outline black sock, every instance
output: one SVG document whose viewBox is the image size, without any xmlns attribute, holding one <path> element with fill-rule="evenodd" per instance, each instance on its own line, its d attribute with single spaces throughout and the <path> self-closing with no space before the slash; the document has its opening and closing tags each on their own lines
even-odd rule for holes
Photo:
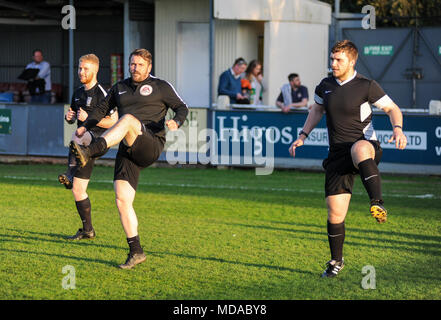
<svg viewBox="0 0 441 320">
<path fill-rule="evenodd" d="M 76 201 L 76 206 L 81 219 L 83 224 L 83 230 L 86 231 L 90 231 L 94 228 L 92 227 L 91 210 L 91 204 L 89 198 L 80 201 Z"/>
<path fill-rule="evenodd" d="M 343 222 L 339 224 L 331 224 L 328 220 L 327 224 L 328 238 L 331 254 L 331 258 L 332 260 L 341 261 L 343 257 L 343 246 L 345 235 L 345 223 Z"/>
<path fill-rule="evenodd" d="M 377 165 L 373 159 L 368 159 L 363 161 L 358 164 L 360 176 L 363 184 L 368 194 L 371 201 L 374 200 L 382 201 L 381 180 L 380 174 Z"/>
<path fill-rule="evenodd" d="M 90 152 L 90 156 L 93 157 L 98 157 L 104 155 L 107 151 L 107 144 L 106 140 L 102 137 L 98 137 L 95 141 L 88 146 Z"/>
<path fill-rule="evenodd" d="M 66 175 L 72 179 L 73 179 L 78 167 L 77 162 L 77 160 L 74 153 L 70 151 L 69 150 L 68 159 L 68 168 L 66 172 Z"/>
<path fill-rule="evenodd" d="M 130 252 L 131 255 L 139 253 L 143 253 L 143 250 L 140 244 L 140 242 L 139 235 L 136 236 L 131 238 L 127 238 L 127 242 L 129 246 Z"/>
</svg>

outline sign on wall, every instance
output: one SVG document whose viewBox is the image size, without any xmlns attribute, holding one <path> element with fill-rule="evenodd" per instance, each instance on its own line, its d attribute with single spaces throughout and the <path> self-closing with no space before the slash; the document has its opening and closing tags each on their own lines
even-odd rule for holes
<svg viewBox="0 0 441 320">
<path fill-rule="evenodd" d="M 11 119 L 12 121 L 11 111 L 10 109 L 0 109 L 0 134 L 11 134 Z"/>
<path fill-rule="evenodd" d="M 306 119 L 307 113 L 294 113 L 286 114 L 271 112 L 238 112 L 216 111 L 214 115 L 214 126 L 218 139 L 219 154 L 221 154 L 221 148 L 226 146 L 221 142 L 229 138 L 230 142 L 229 150 L 233 150 L 233 142 L 241 141 L 240 156 L 243 157 L 246 150 L 246 141 L 244 137 L 245 132 L 252 133 L 248 136 L 262 139 L 252 146 L 253 150 L 261 148 L 264 155 L 268 140 L 273 146 L 274 158 L 291 158 L 288 149 L 293 141 L 297 139 L 298 135 L 301 130 Z M 405 150 L 396 150 L 394 143 L 387 143 L 393 133 L 389 118 L 386 114 L 373 114 L 373 124 L 377 137 L 383 149 L 382 163 L 420 164 L 425 165 L 441 165 L 441 116 L 430 116 L 404 115 L 404 133 L 409 141 Z M 326 159 L 328 151 L 328 133 L 324 116 L 316 127 L 310 134 L 304 145 L 296 150 L 296 158 L 315 159 Z"/>
<path fill-rule="evenodd" d="M 364 46 L 363 51 L 364 55 L 379 56 L 389 56 L 393 55 L 394 48 L 393 45 L 370 45 L 368 46 Z"/>
</svg>

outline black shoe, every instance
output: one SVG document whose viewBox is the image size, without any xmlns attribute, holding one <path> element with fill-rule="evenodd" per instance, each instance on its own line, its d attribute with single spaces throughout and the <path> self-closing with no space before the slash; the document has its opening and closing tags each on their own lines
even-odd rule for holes
<svg viewBox="0 0 441 320">
<path fill-rule="evenodd" d="M 93 229 L 90 231 L 84 231 L 84 230 L 80 228 L 75 235 L 71 236 L 66 239 L 71 240 L 75 240 L 90 239 L 94 239 L 96 236 L 95 230 Z"/>
<path fill-rule="evenodd" d="M 72 177 L 70 177 L 66 174 L 60 174 L 58 177 L 59 182 L 64 185 L 66 189 L 72 189 L 73 185 L 73 181 Z"/>
<path fill-rule="evenodd" d="M 74 141 L 71 141 L 69 146 L 71 151 L 74 153 L 81 167 L 84 167 L 90 159 L 90 153 L 88 148 L 80 145 Z"/>
<path fill-rule="evenodd" d="M 125 263 L 120 265 L 119 264 L 119 268 L 124 269 L 132 269 L 134 266 L 143 262 L 147 259 L 145 254 L 143 253 L 137 253 L 133 254 L 129 254 L 127 259 Z"/>
<path fill-rule="evenodd" d="M 337 275 L 344 267 L 344 260 L 343 257 L 341 261 L 331 260 L 326 263 L 327 267 L 325 271 L 323 272 L 322 277 L 327 277 L 329 278 L 337 276 Z"/>
<path fill-rule="evenodd" d="M 377 221 L 379 223 L 383 223 L 387 221 L 387 211 L 384 207 L 383 205 L 383 201 L 379 200 L 373 200 L 372 202 L 371 200 L 370 212 L 373 218 L 374 217 Z"/>
</svg>

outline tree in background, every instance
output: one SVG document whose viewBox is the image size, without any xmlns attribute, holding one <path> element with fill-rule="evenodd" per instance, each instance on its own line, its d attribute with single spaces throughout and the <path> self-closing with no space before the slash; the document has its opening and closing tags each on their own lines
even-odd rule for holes
<svg viewBox="0 0 441 320">
<path fill-rule="evenodd" d="M 375 7 L 376 17 L 376 23 L 377 27 L 402 27 L 415 26 L 416 22 L 420 26 L 437 26 L 441 25 L 441 0 L 354 0 L 340 0 L 340 11 L 342 12 L 361 13 L 362 6 L 369 5 Z M 320 0 L 334 6 L 335 0 Z"/>
</svg>

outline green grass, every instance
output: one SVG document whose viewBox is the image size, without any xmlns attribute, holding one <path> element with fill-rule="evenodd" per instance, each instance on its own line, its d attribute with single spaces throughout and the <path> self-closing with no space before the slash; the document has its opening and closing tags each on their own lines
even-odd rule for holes
<svg viewBox="0 0 441 320">
<path fill-rule="evenodd" d="M 336 279 L 321 279 L 320 275 L 329 256 L 326 228 L 326 211 L 323 192 L 324 174 L 293 171 L 276 171 L 270 176 L 256 176 L 254 170 L 238 170 L 151 168 L 143 170 L 134 206 L 138 217 L 141 242 L 148 255 L 148 261 L 132 270 L 120 270 L 116 266 L 125 261 L 128 249 L 115 204 L 112 184 L 113 168 L 95 167 L 88 191 L 92 204 L 92 216 L 97 238 L 91 241 L 69 242 L 63 238 L 76 232 L 81 225 L 71 193 L 58 184 L 57 175 L 65 170 L 63 165 L 0 165 L 0 299 L 441 299 L 441 179 L 437 177 L 420 177 L 383 175 L 383 190 L 389 217 L 387 224 L 379 225 L 369 216 L 367 195 L 357 178 L 346 224 L 346 239 L 344 251 L 346 267 Z M 362 268 L 367 265 L 374 265 L 376 273 L 376 290 L 362 289 Z M 76 290 L 62 289 L 62 268 L 68 264 L 75 268 Z"/>
</svg>

